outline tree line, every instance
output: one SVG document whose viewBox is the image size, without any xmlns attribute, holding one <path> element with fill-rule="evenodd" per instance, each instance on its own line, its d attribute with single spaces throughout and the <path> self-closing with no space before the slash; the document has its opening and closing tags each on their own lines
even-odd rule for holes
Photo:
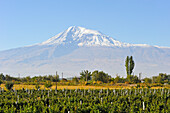
<svg viewBox="0 0 170 113">
<path fill-rule="evenodd" d="M 96 71 L 91 72 L 87 70 L 84 70 L 80 72 L 80 77 L 73 77 L 70 81 L 76 84 L 80 82 L 85 81 L 86 83 L 90 83 L 95 81 L 99 81 L 103 83 L 131 83 L 142 83 L 140 82 L 149 83 L 169 83 L 170 85 L 170 75 L 169 75 L 162 73 L 161 73 L 157 76 L 155 76 L 151 78 L 145 78 L 141 80 L 137 75 L 132 74 L 135 66 L 135 63 L 133 59 L 133 56 L 127 56 L 125 60 L 125 64 L 126 74 L 127 74 L 126 78 L 121 77 L 118 75 L 117 74 L 115 78 L 110 75 L 109 74 L 102 71 L 94 70 Z M 29 83 L 30 82 L 35 83 L 40 83 L 44 82 L 45 83 L 46 81 L 55 82 L 64 81 L 61 79 L 59 79 L 59 75 L 51 75 L 39 76 L 29 77 L 31 76 L 23 77 L 13 77 L 9 75 L 4 75 L 2 72 L 0 75 L 0 83 L 4 82 L 5 81 L 15 81 L 15 83 L 25 83 L 25 82 Z M 66 80 L 67 82 L 67 79 L 63 80 L 65 81 Z"/>
</svg>

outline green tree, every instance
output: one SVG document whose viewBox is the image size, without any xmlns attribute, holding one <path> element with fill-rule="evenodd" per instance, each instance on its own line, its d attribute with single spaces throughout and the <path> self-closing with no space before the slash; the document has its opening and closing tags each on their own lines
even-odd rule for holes
<svg viewBox="0 0 170 113">
<path fill-rule="evenodd" d="M 129 59 L 129 56 L 127 56 L 125 62 L 125 64 L 127 76 L 132 74 L 135 64 L 132 56 L 131 55 Z"/>
<path fill-rule="evenodd" d="M 125 78 L 122 77 L 122 79 L 120 76 L 116 75 L 116 78 L 114 80 L 115 83 L 125 83 Z"/>
<path fill-rule="evenodd" d="M 152 79 L 148 78 L 144 78 L 144 82 L 147 83 L 152 83 Z"/>
<path fill-rule="evenodd" d="M 92 73 L 92 79 L 93 81 L 97 81 L 97 77 L 99 72 L 100 71 L 96 70 Z"/>
<path fill-rule="evenodd" d="M 28 76 L 25 78 L 27 82 L 31 82 L 31 78 L 32 77 Z"/>
<path fill-rule="evenodd" d="M 0 80 L 5 80 L 5 77 L 2 72 L 0 75 Z"/>
<path fill-rule="evenodd" d="M 165 73 L 166 74 L 162 73 L 159 73 L 159 76 L 154 76 L 152 77 L 153 83 L 164 83 L 165 80 L 168 80 L 169 82 L 170 75 L 168 75 Z"/>
<path fill-rule="evenodd" d="M 9 75 L 6 75 L 5 79 L 6 77 L 6 81 L 11 81 L 12 79 L 13 78 Z"/>
<path fill-rule="evenodd" d="M 119 83 L 120 81 L 120 76 L 116 75 L 116 78 L 114 80 L 115 83 Z"/>
<path fill-rule="evenodd" d="M 132 56 L 131 55 L 129 62 L 129 74 L 131 75 L 133 71 L 135 64 Z"/>
<path fill-rule="evenodd" d="M 85 81 L 91 80 L 91 72 L 87 71 L 89 70 L 85 70 L 81 72 L 80 74 L 81 76 L 79 77 Z"/>
<path fill-rule="evenodd" d="M 72 80 L 72 82 L 76 85 L 79 81 L 77 77 L 74 77 Z"/>
<path fill-rule="evenodd" d="M 110 76 L 106 73 L 105 73 L 102 71 L 100 71 L 100 72 L 96 70 L 96 72 L 95 70 L 92 74 L 92 80 L 97 81 L 101 81 L 105 83 L 109 82 L 110 78 L 111 80 L 111 76 Z"/>
<path fill-rule="evenodd" d="M 128 55 L 125 61 L 125 63 L 126 71 L 127 75 L 131 75 L 129 73 L 129 57 Z"/>
</svg>

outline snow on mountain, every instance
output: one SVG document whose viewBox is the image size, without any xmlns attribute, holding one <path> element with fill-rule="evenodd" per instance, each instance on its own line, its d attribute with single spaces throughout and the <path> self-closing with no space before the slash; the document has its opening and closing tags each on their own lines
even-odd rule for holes
<svg viewBox="0 0 170 113">
<path fill-rule="evenodd" d="M 53 37 L 42 43 L 39 45 L 51 45 L 55 44 L 58 45 L 62 45 L 60 44 L 66 45 L 72 43 L 70 44 L 75 44 L 79 46 L 103 46 L 112 47 L 116 46 L 120 47 L 137 46 L 147 46 L 149 45 L 139 44 L 135 44 L 123 43 L 114 39 L 111 37 L 105 35 L 98 31 L 94 30 L 87 29 L 82 27 L 71 26 L 66 30 Z"/>
</svg>

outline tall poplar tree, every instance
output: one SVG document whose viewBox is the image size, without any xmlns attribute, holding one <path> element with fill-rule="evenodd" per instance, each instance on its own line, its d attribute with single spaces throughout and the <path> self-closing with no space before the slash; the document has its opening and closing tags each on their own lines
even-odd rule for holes
<svg viewBox="0 0 170 113">
<path fill-rule="evenodd" d="M 131 75 L 133 71 L 135 64 L 132 56 L 128 57 L 130 56 L 127 56 L 125 62 L 126 71 L 127 75 Z"/>
<path fill-rule="evenodd" d="M 125 63 L 126 71 L 127 75 L 129 75 L 129 57 L 128 55 L 125 61 Z"/>
<path fill-rule="evenodd" d="M 129 74 L 131 75 L 133 71 L 135 64 L 132 56 L 131 55 L 129 62 Z"/>
</svg>

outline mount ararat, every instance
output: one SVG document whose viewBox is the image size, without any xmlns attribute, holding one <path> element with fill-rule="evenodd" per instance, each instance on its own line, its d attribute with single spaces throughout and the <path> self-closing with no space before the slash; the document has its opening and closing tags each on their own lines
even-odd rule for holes
<svg viewBox="0 0 170 113">
<path fill-rule="evenodd" d="M 0 53 L 0 72 L 7 73 L 17 77 L 19 73 L 24 76 L 42 75 L 49 74 L 54 74 L 57 70 L 60 76 L 63 71 L 65 77 L 69 77 L 78 76 L 81 71 L 86 69 L 90 71 L 101 70 L 115 77 L 117 73 L 118 74 L 125 77 L 125 60 L 126 56 L 134 56 L 135 65 L 134 74 L 138 75 L 141 71 L 143 77 L 150 77 L 154 75 L 158 75 L 160 73 L 170 73 L 170 48 L 166 47 L 152 46 L 144 44 L 135 44 L 123 43 L 108 36 L 98 31 L 88 29 L 81 27 L 72 26 L 66 30 L 51 38 L 46 41 L 41 43 L 23 47 L 2 51 Z"/>
</svg>

